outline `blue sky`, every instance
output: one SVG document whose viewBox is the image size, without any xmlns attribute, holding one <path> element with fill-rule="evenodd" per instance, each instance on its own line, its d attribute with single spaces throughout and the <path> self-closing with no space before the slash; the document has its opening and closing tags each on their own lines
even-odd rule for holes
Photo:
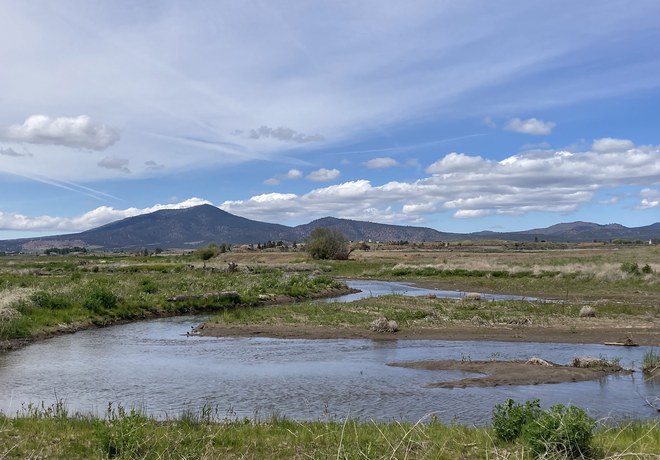
<svg viewBox="0 0 660 460">
<path fill-rule="evenodd" d="M 327 216 L 405 225 L 420 225 L 453 232 L 524 230 L 577 220 L 638 226 L 660 222 L 660 1 L 409 1 L 312 2 L 302 1 L 46 1 L 4 0 L 0 18 L 0 239 L 75 232 L 141 213 L 208 203 L 250 219 L 294 225 Z"/>
</svg>

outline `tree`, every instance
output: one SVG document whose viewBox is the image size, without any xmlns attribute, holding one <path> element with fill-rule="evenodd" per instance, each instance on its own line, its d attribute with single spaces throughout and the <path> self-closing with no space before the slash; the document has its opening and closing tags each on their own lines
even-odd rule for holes
<svg viewBox="0 0 660 460">
<path fill-rule="evenodd" d="M 344 235 L 339 230 L 320 227 L 313 230 L 306 242 L 305 247 L 306 251 L 315 259 L 324 259 L 347 260 L 351 251 Z"/>
<path fill-rule="evenodd" d="M 201 259 L 204 263 L 204 268 L 206 261 L 216 256 L 220 253 L 220 249 L 216 243 L 212 243 L 204 247 L 199 248 L 194 251 L 194 257 Z"/>
</svg>

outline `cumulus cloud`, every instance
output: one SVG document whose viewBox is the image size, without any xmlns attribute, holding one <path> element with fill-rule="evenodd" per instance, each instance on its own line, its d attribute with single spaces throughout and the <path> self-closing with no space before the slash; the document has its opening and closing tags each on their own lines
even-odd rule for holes
<svg viewBox="0 0 660 460">
<path fill-rule="evenodd" d="M 317 134 L 310 135 L 285 127 L 272 128 L 267 126 L 262 126 L 257 129 L 251 129 L 248 134 L 248 138 L 254 140 L 265 139 L 269 138 L 284 141 L 300 143 L 317 142 L 323 141 L 325 140 L 324 136 Z M 241 130 L 236 132 L 241 133 Z"/>
<path fill-rule="evenodd" d="M 116 142 L 119 138 L 118 133 L 107 125 L 94 122 L 89 116 L 85 115 L 74 117 L 62 117 L 54 118 L 44 115 L 32 115 L 19 125 L 13 125 L 0 130 L 0 139 L 7 141 L 36 144 L 57 145 L 75 148 L 85 148 L 95 150 L 104 150 Z"/>
<path fill-rule="evenodd" d="M 625 151 L 630 149 L 634 147 L 634 143 L 632 141 L 624 139 L 608 138 L 602 138 L 594 141 L 592 145 L 592 150 L 596 152 L 612 152 Z"/>
<path fill-rule="evenodd" d="M 285 207 L 280 199 L 276 208 L 268 201 L 251 199 L 225 202 L 219 206 L 226 211 L 257 219 L 268 219 L 285 209 L 287 218 L 306 220 L 327 215 L 363 220 L 370 218 L 383 222 L 418 222 L 422 216 L 444 211 L 452 212 L 454 218 L 475 218 L 490 215 L 521 215 L 534 212 L 572 212 L 594 200 L 599 194 L 622 186 L 644 187 L 646 183 L 660 183 L 660 146 L 639 146 L 624 152 L 569 151 L 565 150 L 549 151 L 538 150 L 520 153 L 499 161 L 489 160 L 465 154 L 450 153 L 426 168 L 431 176 L 408 182 L 394 181 L 376 185 L 366 180 L 357 180 L 315 189 L 303 195 L 287 195 Z M 639 208 L 657 207 L 660 199 L 657 189 L 644 188 Z"/>
<path fill-rule="evenodd" d="M 98 162 L 98 166 L 104 168 L 108 169 L 117 170 L 127 174 L 131 172 L 127 166 L 130 160 L 113 156 L 109 156 L 104 158 Z"/>
<path fill-rule="evenodd" d="M 307 175 L 307 179 L 317 182 L 325 182 L 334 180 L 339 177 L 340 171 L 336 169 L 330 169 L 322 168 Z"/>
<path fill-rule="evenodd" d="M 552 130 L 556 125 L 554 122 L 547 122 L 533 118 L 523 120 L 519 118 L 514 118 L 509 120 L 505 127 L 506 130 L 527 134 L 536 135 L 547 135 L 551 134 Z"/>
<path fill-rule="evenodd" d="M 32 217 L 17 213 L 6 213 L 0 212 L 0 230 L 27 231 L 45 231 L 76 232 L 94 228 L 118 220 L 164 209 L 181 209 L 204 204 L 212 204 L 210 201 L 194 197 L 178 203 L 164 204 L 157 204 L 151 207 L 141 209 L 137 208 L 117 209 L 107 206 L 101 206 L 80 216 L 70 218 L 64 217 L 42 216 Z"/>
<path fill-rule="evenodd" d="M 391 157 L 377 157 L 379 158 L 374 158 L 365 162 L 364 164 L 367 168 L 372 169 L 384 169 L 396 166 L 400 163 Z"/>
<path fill-rule="evenodd" d="M 641 189 L 640 193 L 641 201 L 637 208 L 641 209 L 660 208 L 660 190 L 646 188 L 642 190 Z"/>
<path fill-rule="evenodd" d="M 287 172 L 286 177 L 287 179 L 292 180 L 298 179 L 302 177 L 302 175 L 303 175 L 301 171 L 296 169 L 291 169 Z"/>
<path fill-rule="evenodd" d="M 482 167 L 485 163 L 484 159 L 478 156 L 469 156 L 462 153 L 450 153 L 440 160 L 435 162 L 425 169 L 427 173 L 436 174 L 441 174 L 473 171 Z"/>
</svg>

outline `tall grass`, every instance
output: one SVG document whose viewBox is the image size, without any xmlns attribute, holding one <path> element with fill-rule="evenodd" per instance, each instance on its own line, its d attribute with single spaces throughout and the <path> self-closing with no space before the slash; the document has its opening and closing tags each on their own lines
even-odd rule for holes
<svg viewBox="0 0 660 460">
<path fill-rule="evenodd" d="M 68 413 L 64 408 L 54 409 L 38 406 L 11 418 L 0 414 L 0 458 L 86 459 L 91 458 L 154 459 L 194 458 L 199 459 L 229 458 L 262 459 L 318 458 L 367 459 L 530 459 L 528 446 L 518 441 L 498 441 L 492 428 L 438 423 L 431 414 L 415 423 L 393 421 L 388 423 L 353 419 L 299 422 L 275 415 L 261 419 L 217 417 L 218 411 L 205 407 L 197 411 L 189 410 L 177 417 L 162 422 L 134 410 L 110 406 L 104 417 Z M 653 459 L 660 450 L 660 425 L 656 420 L 618 425 L 599 424 L 592 434 L 593 458 Z"/>
</svg>

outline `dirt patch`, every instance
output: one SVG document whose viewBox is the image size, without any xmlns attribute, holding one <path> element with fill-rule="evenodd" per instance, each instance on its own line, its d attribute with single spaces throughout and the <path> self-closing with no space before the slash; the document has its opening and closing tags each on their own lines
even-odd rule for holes
<svg viewBox="0 0 660 460">
<path fill-rule="evenodd" d="M 459 371 L 484 375 L 479 377 L 470 377 L 456 380 L 427 384 L 426 387 L 441 388 L 492 387 L 503 385 L 527 385 L 550 384 L 584 381 L 599 379 L 615 373 L 628 375 L 631 371 L 612 366 L 597 368 L 577 368 L 572 366 L 556 365 L 549 366 L 533 364 L 528 364 L 523 361 L 471 361 L 444 360 L 440 361 L 428 361 L 389 363 L 390 366 L 435 371 Z"/>
<path fill-rule="evenodd" d="M 210 322 L 200 326 L 197 330 L 200 335 L 221 337 L 226 336 L 241 337 L 260 336 L 276 338 L 325 339 L 331 338 L 390 340 L 424 339 L 445 340 L 464 340 L 553 343 L 589 343 L 598 344 L 610 341 L 618 341 L 628 336 L 640 345 L 657 345 L 660 332 L 657 328 L 635 328 L 623 327 L 619 324 L 577 331 L 569 326 L 561 327 L 526 327 L 522 328 L 502 327 L 484 327 L 465 325 L 457 325 L 448 327 L 404 329 L 394 333 L 382 333 L 356 327 L 333 327 L 313 325 L 263 324 L 235 325 L 219 324 Z"/>
</svg>

